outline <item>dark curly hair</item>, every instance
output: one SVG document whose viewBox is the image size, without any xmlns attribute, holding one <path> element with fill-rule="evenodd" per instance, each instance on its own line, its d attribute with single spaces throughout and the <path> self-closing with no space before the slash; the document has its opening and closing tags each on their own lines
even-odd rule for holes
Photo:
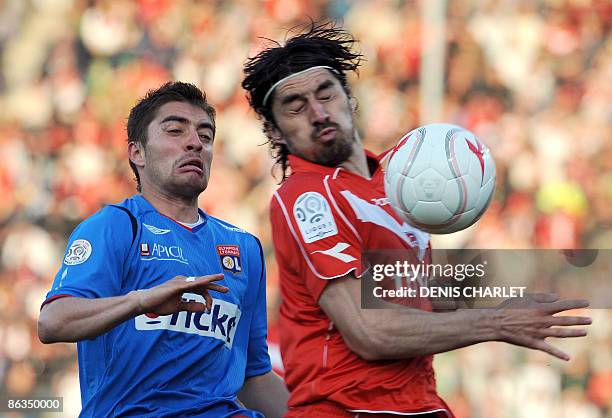
<svg viewBox="0 0 612 418">
<path fill-rule="evenodd" d="M 318 24 L 312 21 L 308 26 L 306 31 L 288 38 L 283 45 L 268 39 L 274 44 L 267 48 L 254 57 L 250 57 L 244 65 L 244 71 L 245 77 L 241 85 L 247 92 L 247 97 L 250 105 L 263 120 L 265 134 L 270 126 L 275 126 L 275 121 L 270 107 L 274 97 L 273 91 L 270 98 L 264 104 L 264 98 L 269 89 L 278 81 L 294 73 L 316 66 L 327 66 L 334 69 L 333 73 L 338 79 L 349 96 L 350 91 L 345 71 L 357 71 L 363 57 L 361 53 L 352 51 L 356 41 L 350 33 L 332 22 Z M 282 170 L 282 182 L 287 176 L 287 159 L 289 151 L 285 145 L 268 139 L 271 152 L 276 164 L 280 165 Z"/>
</svg>

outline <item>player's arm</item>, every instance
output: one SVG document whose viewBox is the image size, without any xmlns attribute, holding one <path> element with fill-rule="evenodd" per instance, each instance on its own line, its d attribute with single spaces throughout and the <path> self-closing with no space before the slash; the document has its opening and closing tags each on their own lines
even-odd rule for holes
<svg viewBox="0 0 612 418">
<path fill-rule="evenodd" d="M 81 340 L 94 338 L 110 330 L 119 324 L 131 318 L 144 313 L 154 313 L 160 315 L 166 315 L 180 311 L 186 311 L 197 312 L 212 308 L 212 299 L 207 290 L 213 290 L 224 293 L 228 291 L 226 287 L 213 283 L 223 278 L 223 274 L 215 274 L 187 279 L 183 276 L 178 276 L 160 285 L 141 291 L 134 291 L 121 296 L 97 298 L 65 297 L 51 301 L 43 306 L 39 316 L 38 325 L 38 336 L 42 343 L 69 342 L 76 342 Z M 196 293 L 204 296 L 206 303 L 186 302 L 181 299 L 184 292 Z"/>
<path fill-rule="evenodd" d="M 254 238 L 256 245 L 250 253 L 254 256 L 252 261 L 254 265 L 258 265 L 259 274 L 253 273 L 250 282 L 250 296 L 255 299 L 253 306 L 253 317 L 249 329 L 249 342 L 247 352 L 247 363 L 245 373 L 245 379 L 242 389 L 238 392 L 238 397 L 248 408 L 260 411 L 267 417 L 282 417 L 287 410 L 288 392 L 282 379 L 272 370 L 267 343 L 266 269 L 263 248 L 258 239 Z"/>
<path fill-rule="evenodd" d="M 238 394 L 239 399 L 247 408 L 260 411 L 268 418 L 282 417 L 287 411 L 288 392 L 283 381 L 273 370 L 264 374 L 247 378 L 242 388 Z"/>
<path fill-rule="evenodd" d="M 360 309 L 361 294 L 360 281 L 349 275 L 329 282 L 319 300 L 319 304 L 338 329 L 350 349 L 366 360 L 398 359 L 439 353 L 486 341 L 502 341 L 516 345 L 543 351 L 566 361 L 570 357 L 544 340 L 548 337 L 579 337 L 587 335 L 584 329 L 565 328 L 574 325 L 587 325 L 591 323 L 591 318 L 579 316 L 553 316 L 557 313 L 588 306 L 588 302 L 579 300 L 559 300 L 555 295 L 541 295 L 519 299 L 511 299 L 495 309 L 470 309 L 441 313 L 428 312 L 414 309 Z"/>
</svg>

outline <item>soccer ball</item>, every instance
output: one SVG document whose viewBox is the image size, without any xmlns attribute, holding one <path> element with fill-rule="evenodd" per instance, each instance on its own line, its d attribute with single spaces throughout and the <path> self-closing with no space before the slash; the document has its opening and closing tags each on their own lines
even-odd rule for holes
<svg viewBox="0 0 612 418">
<path fill-rule="evenodd" d="M 391 205 L 400 217 L 408 223 L 424 231 L 434 234 L 446 234 L 462 230 L 472 225 L 483 215 L 491 200 L 495 187 L 496 171 L 494 161 L 488 148 L 469 131 L 454 124 L 435 123 L 417 128 L 402 137 L 389 156 L 384 179 L 386 193 Z"/>
</svg>

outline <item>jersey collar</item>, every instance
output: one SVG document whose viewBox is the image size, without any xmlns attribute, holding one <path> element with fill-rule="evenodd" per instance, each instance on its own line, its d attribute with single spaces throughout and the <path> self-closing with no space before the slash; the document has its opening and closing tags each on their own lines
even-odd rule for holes
<svg viewBox="0 0 612 418">
<path fill-rule="evenodd" d="M 340 167 L 331 167 L 318 164 L 304 159 L 292 154 L 288 154 L 288 162 L 293 173 L 317 173 L 325 175 L 332 175 L 339 169 L 342 171 L 347 171 Z M 372 175 L 380 168 L 380 157 L 383 157 L 387 153 L 384 153 L 379 156 L 364 148 L 368 162 L 369 167 Z"/>
<path fill-rule="evenodd" d="M 184 225 L 178 221 L 172 218 L 171 217 L 160 212 L 146 199 L 140 194 L 136 194 L 135 199 L 143 206 L 147 209 L 151 211 L 155 212 L 162 216 L 167 218 L 174 222 L 179 226 L 192 232 L 196 232 L 202 228 L 203 226 L 207 224 L 208 218 L 207 214 L 200 208 L 198 208 L 198 211 L 203 220 L 203 222 L 195 227 L 194 228 L 190 228 Z"/>
</svg>

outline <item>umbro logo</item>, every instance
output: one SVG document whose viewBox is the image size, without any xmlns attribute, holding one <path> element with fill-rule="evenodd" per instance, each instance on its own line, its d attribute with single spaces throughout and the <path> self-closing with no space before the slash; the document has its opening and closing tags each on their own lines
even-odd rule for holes
<svg viewBox="0 0 612 418">
<path fill-rule="evenodd" d="M 165 229 L 161 229 L 154 226 L 143 223 L 143 226 L 148 229 L 148 230 L 154 234 L 159 235 L 163 235 L 168 233 L 172 231 L 171 230 Z"/>
</svg>

